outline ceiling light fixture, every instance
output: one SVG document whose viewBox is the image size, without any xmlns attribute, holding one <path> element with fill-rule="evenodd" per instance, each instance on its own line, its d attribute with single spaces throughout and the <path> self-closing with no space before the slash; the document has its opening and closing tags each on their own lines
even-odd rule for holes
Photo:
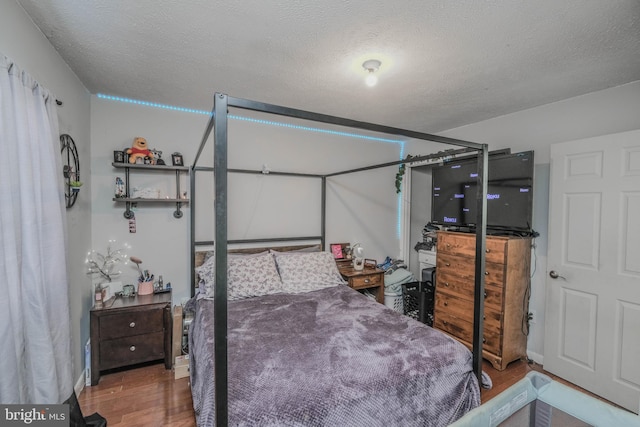
<svg viewBox="0 0 640 427">
<path fill-rule="evenodd" d="M 375 74 L 381 66 L 381 61 L 375 59 L 371 59 L 366 61 L 362 64 L 363 68 L 367 71 L 367 76 L 365 79 L 367 86 L 372 87 L 376 85 L 378 80 L 377 76 Z"/>
</svg>

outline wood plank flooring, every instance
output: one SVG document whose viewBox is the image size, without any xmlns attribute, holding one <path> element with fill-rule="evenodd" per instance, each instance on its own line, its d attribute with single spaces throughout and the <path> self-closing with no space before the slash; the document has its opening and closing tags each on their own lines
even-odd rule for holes
<svg viewBox="0 0 640 427">
<path fill-rule="evenodd" d="M 163 426 L 192 427 L 196 425 L 194 415 L 188 377 L 175 380 L 172 370 L 165 370 L 163 362 L 104 375 L 97 386 L 85 387 L 78 398 L 84 416 L 97 412 L 108 420 L 108 427 L 134 427 Z M 584 392 L 585 391 L 544 371 L 540 365 L 523 361 L 512 362 L 505 371 L 497 371 L 487 362 L 483 362 L 483 370 L 492 378 L 493 386 L 490 390 L 481 390 L 482 403 L 486 402 L 522 378 L 529 372 L 533 370 L 541 372 L 567 385 Z"/>
</svg>

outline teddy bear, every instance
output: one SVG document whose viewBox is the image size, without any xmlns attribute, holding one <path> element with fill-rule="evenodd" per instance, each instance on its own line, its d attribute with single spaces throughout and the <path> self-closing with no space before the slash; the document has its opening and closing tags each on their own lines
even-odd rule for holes
<svg viewBox="0 0 640 427">
<path fill-rule="evenodd" d="M 132 147 L 126 150 L 127 154 L 129 154 L 129 163 L 134 164 L 138 158 L 144 159 L 148 157 L 152 160 L 153 158 L 153 154 L 148 148 L 147 142 L 145 138 L 141 137 L 135 137 L 133 141 Z"/>
</svg>

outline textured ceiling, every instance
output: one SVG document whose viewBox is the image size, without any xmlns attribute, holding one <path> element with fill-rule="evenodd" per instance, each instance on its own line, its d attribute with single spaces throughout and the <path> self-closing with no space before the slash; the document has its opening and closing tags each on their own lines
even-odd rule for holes
<svg viewBox="0 0 640 427">
<path fill-rule="evenodd" d="M 191 108 L 210 110 L 213 92 L 403 128 L 432 133 L 634 81 L 640 80 L 640 2 L 636 0 L 488 0 L 405 0 L 391 1 L 349 0 L 295 1 L 291 0 L 189 1 L 161 0 L 17 0 L 90 91 Z M 378 87 L 365 87 L 362 62 L 372 57 L 382 60 Z"/>
</svg>

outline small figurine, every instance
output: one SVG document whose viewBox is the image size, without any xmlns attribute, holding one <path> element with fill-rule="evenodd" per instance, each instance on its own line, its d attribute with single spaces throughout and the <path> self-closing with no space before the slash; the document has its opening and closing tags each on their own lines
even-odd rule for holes
<svg viewBox="0 0 640 427">
<path fill-rule="evenodd" d="M 166 164 L 164 160 L 160 157 L 162 157 L 162 151 L 160 151 L 156 149 L 152 149 L 151 151 L 155 160 L 155 164 L 158 165 L 164 165 Z"/>
<path fill-rule="evenodd" d="M 116 177 L 115 196 L 117 198 L 124 198 L 126 197 L 125 190 L 125 186 L 123 181 L 120 177 Z"/>
</svg>

